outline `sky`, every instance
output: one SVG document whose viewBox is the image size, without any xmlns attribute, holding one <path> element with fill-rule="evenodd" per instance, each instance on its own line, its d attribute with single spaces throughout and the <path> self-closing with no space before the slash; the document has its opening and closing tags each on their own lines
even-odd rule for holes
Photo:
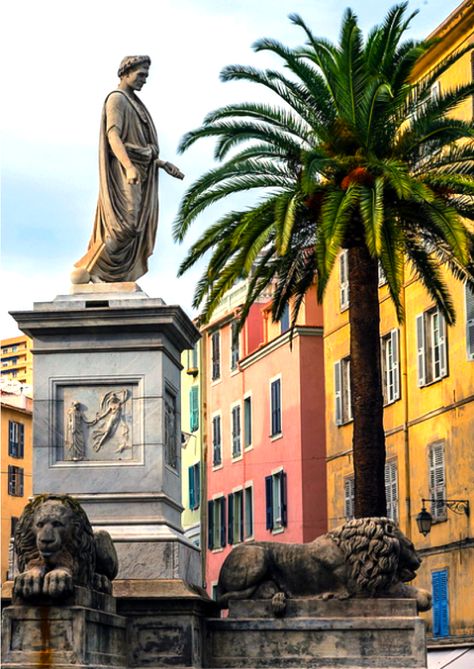
<svg viewBox="0 0 474 669">
<path fill-rule="evenodd" d="M 229 103 L 263 99 L 264 92 L 259 86 L 240 82 L 220 83 L 219 74 L 224 66 L 238 63 L 262 68 L 280 66 L 280 61 L 268 53 L 253 53 L 252 44 L 261 37 L 273 37 L 292 47 L 304 43 L 304 34 L 287 19 L 290 13 L 298 12 L 317 35 L 337 40 L 344 9 L 349 5 L 357 14 L 364 33 L 381 21 L 394 2 L 383 0 L 146 0 L 134 3 L 117 0 L 18 0 L 4 4 L 1 43 L 3 54 L 3 97 L 1 127 L 2 155 L 2 201 L 0 338 L 17 335 L 17 327 L 7 311 L 31 309 L 34 302 L 49 301 L 70 291 L 69 276 L 75 261 L 84 254 L 92 229 L 98 190 L 98 129 L 103 99 L 117 84 L 117 69 L 123 55 L 148 54 L 153 60 L 147 84 L 139 94 L 152 115 L 159 133 L 161 158 L 176 163 L 185 174 L 183 183 L 160 172 L 160 217 L 155 252 L 149 263 L 149 272 L 137 282 L 150 297 L 161 297 L 167 304 L 180 304 L 190 316 L 195 315 L 191 308 L 192 296 L 200 271 L 191 271 L 181 278 L 176 278 L 177 269 L 192 241 L 216 218 L 218 211 L 202 214 L 181 246 L 172 241 L 172 227 L 181 197 L 194 180 L 213 166 L 213 141 L 205 140 L 177 156 L 177 146 L 184 133 L 199 126 L 207 112 Z M 406 38 L 423 39 L 460 4 L 460 0 L 409 0 L 409 10 L 418 10 Z"/>
</svg>

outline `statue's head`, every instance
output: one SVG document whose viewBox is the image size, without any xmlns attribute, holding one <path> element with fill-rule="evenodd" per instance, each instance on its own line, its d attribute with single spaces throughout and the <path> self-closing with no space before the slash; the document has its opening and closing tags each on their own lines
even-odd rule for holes
<svg viewBox="0 0 474 669">
<path fill-rule="evenodd" d="M 141 68 L 148 70 L 151 64 L 151 60 L 149 56 L 143 55 L 138 56 L 127 56 L 123 58 L 120 64 L 118 71 L 118 75 L 120 79 L 134 71 Z"/>
</svg>

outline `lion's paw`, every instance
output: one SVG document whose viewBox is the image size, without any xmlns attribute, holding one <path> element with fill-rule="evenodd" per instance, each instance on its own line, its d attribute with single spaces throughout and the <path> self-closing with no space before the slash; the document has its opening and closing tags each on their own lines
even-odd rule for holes
<svg viewBox="0 0 474 669">
<path fill-rule="evenodd" d="M 286 595 L 282 592 L 277 592 L 272 598 L 272 609 L 275 616 L 279 617 L 284 615 L 286 608 Z"/>
<path fill-rule="evenodd" d="M 71 573 L 64 569 L 55 569 L 45 574 L 43 585 L 43 593 L 55 598 L 69 596 L 73 591 L 73 582 Z"/>
<path fill-rule="evenodd" d="M 15 576 L 13 591 L 14 595 L 26 599 L 36 596 L 41 594 L 43 585 L 43 573 L 39 570 L 30 570 Z"/>
</svg>

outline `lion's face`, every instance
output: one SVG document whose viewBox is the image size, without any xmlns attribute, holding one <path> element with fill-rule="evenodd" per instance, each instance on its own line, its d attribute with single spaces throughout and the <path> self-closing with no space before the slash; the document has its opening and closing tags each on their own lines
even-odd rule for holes
<svg viewBox="0 0 474 669">
<path fill-rule="evenodd" d="M 36 537 L 36 544 L 40 555 L 47 564 L 51 564 L 55 562 L 55 558 L 71 541 L 69 536 L 71 525 L 71 510 L 59 502 L 54 500 L 46 501 L 46 502 L 35 511 L 33 522 L 33 530 Z"/>
<path fill-rule="evenodd" d="M 400 581 L 405 582 L 410 581 L 414 579 L 417 571 L 421 564 L 421 560 L 418 556 L 412 542 L 397 528 L 396 535 L 399 541 L 400 547 L 399 566 L 398 564 L 397 575 Z"/>
</svg>

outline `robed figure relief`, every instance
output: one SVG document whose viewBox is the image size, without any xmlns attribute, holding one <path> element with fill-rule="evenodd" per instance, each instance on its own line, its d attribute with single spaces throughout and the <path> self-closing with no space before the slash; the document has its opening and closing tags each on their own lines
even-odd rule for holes
<svg viewBox="0 0 474 669">
<path fill-rule="evenodd" d="M 148 259 L 154 248 L 158 219 L 158 175 L 160 167 L 173 177 L 180 178 L 184 176 L 176 166 L 159 158 L 159 148 L 157 134 L 153 121 L 148 111 L 136 94 L 146 82 L 151 62 L 149 56 L 128 56 L 122 60 L 118 73 L 120 81 L 117 89 L 109 94 L 105 100 L 101 120 L 99 150 L 99 172 L 100 182 L 98 203 L 93 231 L 86 254 L 77 262 L 71 276 L 72 283 L 135 281 L 146 273 L 148 268 Z"/>
<path fill-rule="evenodd" d="M 93 423 L 99 423 L 99 428 L 93 431 L 92 436 L 92 447 L 97 453 L 106 441 L 112 438 L 115 434 L 119 433 L 119 443 L 115 451 L 119 453 L 129 447 L 129 428 L 125 419 L 123 407 L 127 400 L 129 395 L 127 390 L 108 392 L 102 397 L 99 411 Z"/>
<path fill-rule="evenodd" d="M 65 446 L 65 455 L 67 460 L 78 461 L 83 460 L 85 456 L 86 445 L 84 429 L 89 423 L 84 416 L 82 411 L 80 402 L 75 400 L 71 403 L 71 407 L 67 410 L 66 415 Z"/>
</svg>

